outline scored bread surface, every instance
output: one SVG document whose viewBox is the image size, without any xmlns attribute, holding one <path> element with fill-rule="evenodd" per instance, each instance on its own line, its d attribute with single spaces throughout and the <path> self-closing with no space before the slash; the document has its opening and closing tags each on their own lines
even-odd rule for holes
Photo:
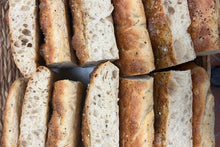
<svg viewBox="0 0 220 147">
<path fill-rule="evenodd" d="M 20 126 L 19 146 L 22 147 L 41 147 L 45 146 L 46 137 L 49 106 L 49 102 L 51 94 L 52 77 L 52 73 L 48 68 L 41 66 L 40 66 L 30 79 L 27 86 L 26 90 L 22 107 L 22 112 Z"/>
<path fill-rule="evenodd" d="M 53 113 L 48 128 L 47 147 L 57 146 L 58 147 L 79 147 L 80 131 L 80 119 L 81 114 L 80 114 L 82 106 L 81 104 L 82 100 L 82 96 L 84 91 L 83 85 L 79 82 L 75 82 L 67 80 L 60 80 L 62 81 L 57 81 L 54 85 L 53 98 L 52 96 Z"/>
<path fill-rule="evenodd" d="M 21 0 L 17 1 L 13 0 L 9 0 L 9 24 L 10 32 L 11 50 L 15 63 L 20 71 L 22 73 L 25 78 L 30 78 L 35 71 L 36 71 L 38 64 L 38 60 L 39 40 L 39 31 L 37 19 L 38 15 L 37 14 L 38 9 L 37 6 L 37 0 Z"/>
<path fill-rule="evenodd" d="M 142 78 L 133 79 L 129 78 L 121 78 L 120 81 L 119 95 L 120 121 L 120 146 L 123 147 L 132 147 L 136 146 L 141 147 L 139 146 L 148 147 L 153 147 L 154 133 L 154 122 L 153 99 L 153 78 L 151 77 L 147 77 L 142 79 Z"/>
<path fill-rule="evenodd" d="M 118 59 L 118 49 L 116 43 L 112 18 L 111 14 L 113 10 L 113 7 L 110 0 L 70 0 L 70 4 L 73 21 L 73 30 L 74 34 L 72 40 L 72 44 L 78 58 L 81 66 L 95 65 L 103 61 L 110 60 L 114 60 Z"/>
<path fill-rule="evenodd" d="M 150 40 L 149 37 L 148 31 L 146 28 L 146 19 L 145 17 L 143 4 L 141 0 L 113 0 L 113 4 L 115 8 L 113 14 L 117 43 L 119 50 L 120 58 L 117 62 L 117 66 L 118 66 L 120 70 L 120 74 L 123 76 L 131 76 L 135 75 L 146 74 L 154 70 L 154 68 L 155 70 L 153 53 Z"/>
<path fill-rule="evenodd" d="M 41 28 L 45 36 L 45 42 L 46 43 L 41 46 L 41 52 L 46 62 L 46 64 L 55 67 L 69 67 L 74 66 L 76 62 L 75 57 L 73 54 L 73 51 L 71 47 L 71 43 L 70 28 L 68 18 L 67 0 L 40 0 L 40 6 L 39 4 L 40 12 L 40 22 Z"/>
<path fill-rule="evenodd" d="M 5 107 L 4 116 L 4 126 L 3 131 L 1 147 L 17 147 L 18 143 L 19 131 L 20 130 L 19 128 L 22 106 L 22 104 L 25 92 L 27 81 L 27 80 L 23 78 L 19 78 L 11 85 L 7 99 Z"/>
<path fill-rule="evenodd" d="M 187 0 L 180 0 L 176 1 L 166 0 L 144 0 L 145 9 L 146 11 L 146 15 L 148 22 L 148 28 L 150 36 L 155 58 L 156 69 L 161 69 L 173 66 L 193 60 L 196 56 L 194 50 L 192 40 L 189 33 L 188 34 L 188 29 L 191 23 L 188 7 Z"/>
<path fill-rule="evenodd" d="M 107 62 L 99 65 L 93 72 L 91 76 L 91 81 L 87 90 L 87 94 L 84 107 L 82 127 L 82 135 L 84 146 L 87 147 L 101 146 L 118 147 L 119 145 L 119 110 L 117 102 L 118 102 L 118 98 L 119 76 L 119 69 L 110 62 Z"/>
<path fill-rule="evenodd" d="M 155 74 L 154 85 L 154 100 L 155 122 L 155 133 L 154 146 L 159 147 L 165 146 L 174 147 L 180 146 L 183 147 L 192 147 L 192 121 L 191 123 L 192 115 L 192 85 L 191 74 L 189 70 L 185 71 L 176 71 L 160 72 Z"/>
</svg>

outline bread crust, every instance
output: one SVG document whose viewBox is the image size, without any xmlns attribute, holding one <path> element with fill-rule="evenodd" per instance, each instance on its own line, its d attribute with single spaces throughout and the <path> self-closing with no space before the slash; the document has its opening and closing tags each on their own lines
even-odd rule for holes
<svg viewBox="0 0 220 147">
<path fill-rule="evenodd" d="M 27 80 L 23 78 L 19 78 L 11 85 L 7 99 L 5 107 L 4 116 L 4 125 L 1 145 L 3 147 L 9 147 L 7 146 L 15 147 L 18 145 L 19 129 L 20 120 L 22 105 L 22 103 L 24 96 L 27 83 Z"/>
<path fill-rule="evenodd" d="M 115 25 L 116 38 L 118 47 L 119 49 L 119 55 L 120 57 L 118 61 L 116 61 L 117 66 L 120 68 L 120 74 L 123 76 L 130 76 L 135 75 L 146 74 L 154 70 L 155 69 L 154 64 L 154 60 L 153 53 L 149 36 L 148 32 L 146 28 L 146 20 L 144 12 L 144 8 L 141 0 L 112 0 L 115 10 L 114 8 L 113 17 Z"/>
<path fill-rule="evenodd" d="M 79 82 L 75 82 L 66 80 L 60 80 L 62 81 L 57 81 L 54 85 L 53 97 L 52 100 L 53 108 L 53 112 L 52 117 L 49 124 L 48 132 L 47 145 L 48 147 L 53 146 L 68 146 L 75 147 L 79 146 L 80 140 L 80 120 L 81 105 L 84 86 Z M 70 111 L 74 114 L 69 116 L 70 112 L 67 111 Z M 76 100 L 71 100 L 71 99 L 75 99 Z M 72 120 L 73 122 L 69 121 Z"/>
<path fill-rule="evenodd" d="M 65 0 L 64 1 L 60 0 L 52 1 L 54 0 L 40 0 L 40 25 L 43 32 L 45 36 L 45 44 L 41 45 L 41 53 L 43 56 L 45 60 L 47 65 L 54 66 L 73 66 L 76 64 L 76 60 L 71 47 L 70 28 L 68 18 L 67 1 Z M 60 19 L 59 21 L 55 20 L 59 18 Z M 60 7 L 64 8 L 62 9 L 58 8 Z"/>
<path fill-rule="evenodd" d="M 193 42 L 195 51 L 198 55 L 207 55 L 211 54 L 220 53 L 219 41 L 218 30 L 218 23 L 217 18 L 218 20 L 217 11 L 217 7 L 216 0 L 199 0 L 201 1 L 193 0 L 188 0 L 188 3 L 190 15 L 192 21 L 191 25 L 189 29 Z"/>
<path fill-rule="evenodd" d="M 120 119 L 120 146 L 125 147 L 142 146 L 147 147 L 151 147 L 153 146 L 154 134 L 154 122 L 153 99 L 153 78 L 143 80 L 135 80 L 123 78 L 121 78 L 120 81 L 119 97 Z"/>
</svg>

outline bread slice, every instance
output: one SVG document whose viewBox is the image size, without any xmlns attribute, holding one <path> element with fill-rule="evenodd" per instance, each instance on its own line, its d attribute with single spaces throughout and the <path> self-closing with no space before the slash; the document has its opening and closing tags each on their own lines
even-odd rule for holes
<svg viewBox="0 0 220 147">
<path fill-rule="evenodd" d="M 75 82 L 67 80 L 60 80 L 62 81 L 57 81 L 54 85 L 53 95 L 52 99 L 53 109 L 53 113 L 48 128 L 47 147 L 57 146 L 64 147 L 68 146 L 71 147 L 77 147 L 79 146 L 80 134 L 80 122 L 81 114 L 80 114 L 82 107 L 81 103 L 82 101 L 82 97 L 84 90 L 83 85 L 79 82 Z"/>
<path fill-rule="evenodd" d="M 117 66 L 118 66 L 120 70 L 120 74 L 123 76 L 130 76 L 137 75 L 146 74 L 154 70 L 155 69 L 154 62 L 154 58 L 148 31 L 146 28 L 146 19 L 145 17 L 143 4 L 141 0 L 113 0 L 113 2 L 115 9 L 113 14 L 114 24 L 115 22 L 116 34 L 117 44 L 119 48 L 120 59 L 117 62 Z"/>
<path fill-rule="evenodd" d="M 4 147 L 16 147 L 18 142 L 19 132 L 19 127 L 21 114 L 22 104 L 25 92 L 27 81 L 27 80 L 23 78 L 19 78 L 11 85 L 6 103 L 5 107 L 4 116 L 4 125 L 2 138 L 2 142 L 1 146 Z"/>
<path fill-rule="evenodd" d="M 192 140 L 192 120 L 191 122 L 192 116 L 192 85 L 191 74 L 190 69 L 186 71 L 176 71 L 160 72 L 155 74 L 154 91 L 154 100 L 155 122 L 155 136 L 154 145 L 157 147 L 161 146 L 180 147 L 193 147 Z"/>
<path fill-rule="evenodd" d="M 45 67 L 41 66 L 40 66 L 30 79 L 27 86 L 23 103 L 22 108 L 22 112 L 20 126 L 19 146 L 22 147 L 26 146 L 31 147 L 35 147 L 39 146 L 40 147 L 45 146 L 46 135 L 47 131 L 47 122 L 48 118 L 49 102 L 51 94 L 52 74 L 50 70 Z"/>
<path fill-rule="evenodd" d="M 168 0 L 144 0 L 145 7 L 148 24 L 148 28 L 153 49 L 155 59 L 156 69 L 161 69 L 173 66 L 193 60 L 196 57 L 195 54 L 192 41 L 189 32 L 188 34 L 188 29 L 191 23 L 188 7 L 187 0 L 180 0 L 176 1 Z"/>
<path fill-rule="evenodd" d="M 87 66 L 96 65 L 101 62 L 108 60 L 112 61 L 118 59 L 119 57 L 114 33 L 114 29 L 111 14 L 113 10 L 113 7 L 110 0 L 101 0 L 103 1 L 97 0 L 70 0 L 70 4 L 73 21 L 73 29 L 74 35 L 72 39 L 72 44 L 75 50 L 81 66 Z"/>
<path fill-rule="evenodd" d="M 119 69 L 110 62 L 109 61 L 99 65 L 93 72 L 91 76 L 91 80 L 87 92 L 87 96 L 85 102 L 84 110 L 83 115 L 82 130 L 82 134 L 83 142 L 85 147 L 98 146 L 119 146 L 119 110 L 117 102 L 118 102 L 118 98 L 119 76 Z"/>
<path fill-rule="evenodd" d="M 193 42 L 195 51 L 197 55 L 208 55 L 213 54 L 220 53 L 220 45 L 218 33 L 218 11 L 217 4 L 216 4 L 218 0 L 188 0 L 189 10 L 192 22 L 189 31 L 191 35 Z"/>
<path fill-rule="evenodd" d="M 36 70 L 38 65 L 38 60 L 39 40 L 39 31 L 37 19 L 38 15 L 37 14 L 38 9 L 36 5 L 37 5 L 37 0 L 21 0 L 17 1 L 13 0 L 9 0 L 9 19 L 10 37 L 12 53 L 15 63 L 25 78 L 30 78 Z"/>
<path fill-rule="evenodd" d="M 39 4 L 40 12 L 40 25 L 43 32 L 45 36 L 45 44 L 43 44 L 41 48 L 41 52 L 46 62 L 46 64 L 52 67 L 69 67 L 74 66 L 76 62 L 71 45 L 70 27 L 69 23 L 68 18 L 67 0 L 40 0 L 40 6 Z"/>
<path fill-rule="evenodd" d="M 193 130 L 193 146 L 198 147 L 215 147 L 214 123 L 215 122 L 214 111 L 214 97 L 211 92 L 210 87 L 210 81 L 206 71 L 201 67 L 197 65 L 194 63 L 189 63 L 181 66 L 180 69 L 183 70 L 190 69 L 191 71 L 193 90 L 193 116 L 192 120 Z"/>
<path fill-rule="evenodd" d="M 153 78 L 148 76 L 143 76 L 145 77 L 129 78 L 121 78 L 120 81 L 119 95 L 120 121 L 120 146 L 125 147 L 132 147 L 136 146 L 141 147 L 141 146 L 146 147 L 153 147 L 154 133 L 154 122 L 153 99 Z"/>
</svg>

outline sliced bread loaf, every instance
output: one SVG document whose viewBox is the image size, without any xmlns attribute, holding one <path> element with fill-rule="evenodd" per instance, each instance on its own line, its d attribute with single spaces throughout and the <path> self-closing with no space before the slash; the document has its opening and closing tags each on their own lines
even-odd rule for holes
<svg viewBox="0 0 220 147">
<path fill-rule="evenodd" d="M 41 147 L 45 146 L 46 137 L 47 129 L 48 114 L 49 106 L 49 102 L 51 94 L 52 84 L 52 74 L 50 70 L 45 67 L 41 66 L 40 66 L 30 79 L 27 86 L 23 103 L 22 108 L 22 112 L 20 126 L 19 146 L 22 147 Z"/>
<path fill-rule="evenodd" d="M 193 147 L 192 140 L 192 86 L 191 73 L 188 69 L 187 71 L 176 71 L 160 72 L 155 74 L 154 91 L 154 100 L 155 122 L 155 136 L 154 145 L 157 147 L 165 146 L 174 147 Z"/>
<path fill-rule="evenodd" d="M 62 147 L 77 147 L 79 146 L 80 134 L 80 123 L 82 104 L 81 106 L 83 91 L 83 85 L 79 82 L 75 82 L 67 80 L 60 80 L 62 81 L 57 81 L 54 85 L 53 96 L 52 98 L 53 112 L 48 128 L 47 147 L 55 147 L 53 146 Z"/>
<path fill-rule="evenodd" d="M 98 66 L 93 72 L 91 78 L 90 84 L 87 91 L 87 95 L 85 103 L 83 115 L 82 130 L 82 134 L 83 142 L 85 147 L 103 146 L 110 147 L 119 147 L 119 117 L 118 98 L 119 76 L 119 69 L 110 62 L 106 62 Z"/>
<path fill-rule="evenodd" d="M 34 74 L 36 70 L 38 65 L 38 59 L 39 39 L 38 26 L 37 17 L 38 17 L 37 13 L 38 9 L 37 4 L 37 0 L 9 0 L 9 21 L 10 35 L 12 54 L 15 62 L 17 66 L 23 75 L 24 77 L 29 78 Z"/>
<path fill-rule="evenodd" d="M 193 60 L 196 57 L 195 54 L 191 38 L 189 32 L 188 34 L 188 29 L 191 23 L 188 7 L 187 0 L 174 0 L 176 1 L 168 0 L 144 0 L 145 7 L 148 24 L 148 28 L 153 49 L 155 59 L 156 69 L 160 69 L 169 67 L 173 66 Z"/>
<path fill-rule="evenodd" d="M 101 62 L 108 60 L 115 60 L 119 58 L 114 32 L 114 29 L 111 14 L 113 10 L 113 7 L 110 0 L 70 0 L 70 4 L 73 21 L 73 29 L 74 35 L 72 39 L 72 44 L 75 50 L 76 50 L 76 54 L 80 62 L 80 65 L 83 66 L 95 65 Z"/>
<path fill-rule="evenodd" d="M 154 122 L 153 99 L 153 78 L 148 76 L 144 76 L 146 77 L 130 78 L 121 78 L 120 81 L 119 95 L 120 121 L 120 146 L 125 147 L 135 147 L 133 146 L 142 147 L 153 147 L 154 133 Z"/>
<path fill-rule="evenodd" d="M 23 78 L 19 78 L 11 85 L 7 99 L 5 107 L 4 116 L 4 125 L 2 138 L 2 142 L 1 146 L 4 147 L 17 147 L 18 143 L 19 132 L 21 112 L 22 108 L 22 104 L 26 88 L 27 80 Z"/>
</svg>

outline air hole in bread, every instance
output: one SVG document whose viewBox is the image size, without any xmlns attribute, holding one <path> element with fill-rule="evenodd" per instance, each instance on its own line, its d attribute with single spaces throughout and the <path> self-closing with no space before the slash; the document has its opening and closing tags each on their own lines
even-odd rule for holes
<svg viewBox="0 0 220 147">
<path fill-rule="evenodd" d="M 181 0 L 180 2 L 179 0 L 177 4 L 182 4 Z"/>
<path fill-rule="evenodd" d="M 16 41 L 14 44 L 15 47 L 20 47 L 19 43 Z"/>
<path fill-rule="evenodd" d="M 27 6 L 22 6 L 21 9 L 23 11 L 27 11 L 31 9 Z"/>
<path fill-rule="evenodd" d="M 117 78 L 117 71 L 115 69 L 112 73 L 114 79 Z"/>
<path fill-rule="evenodd" d="M 27 29 L 25 29 L 21 32 L 26 36 L 31 36 L 31 31 Z"/>
<path fill-rule="evenodd" d="M 23 38 L 21 41 L 22 43 L 22 45 L 26 45 L 28 43 L 28 39 Z"/>
<path fill-rule="evenodd" d="M 175 9 L 172 7 L 168 7 L 168 13 L 171 15 L 175 13 Z"/>
<path fill-rule="evenodd" d="M 32 47 L 32 44 L 30 43 L 28 43 L 27 47 Z"/>
</svg>

